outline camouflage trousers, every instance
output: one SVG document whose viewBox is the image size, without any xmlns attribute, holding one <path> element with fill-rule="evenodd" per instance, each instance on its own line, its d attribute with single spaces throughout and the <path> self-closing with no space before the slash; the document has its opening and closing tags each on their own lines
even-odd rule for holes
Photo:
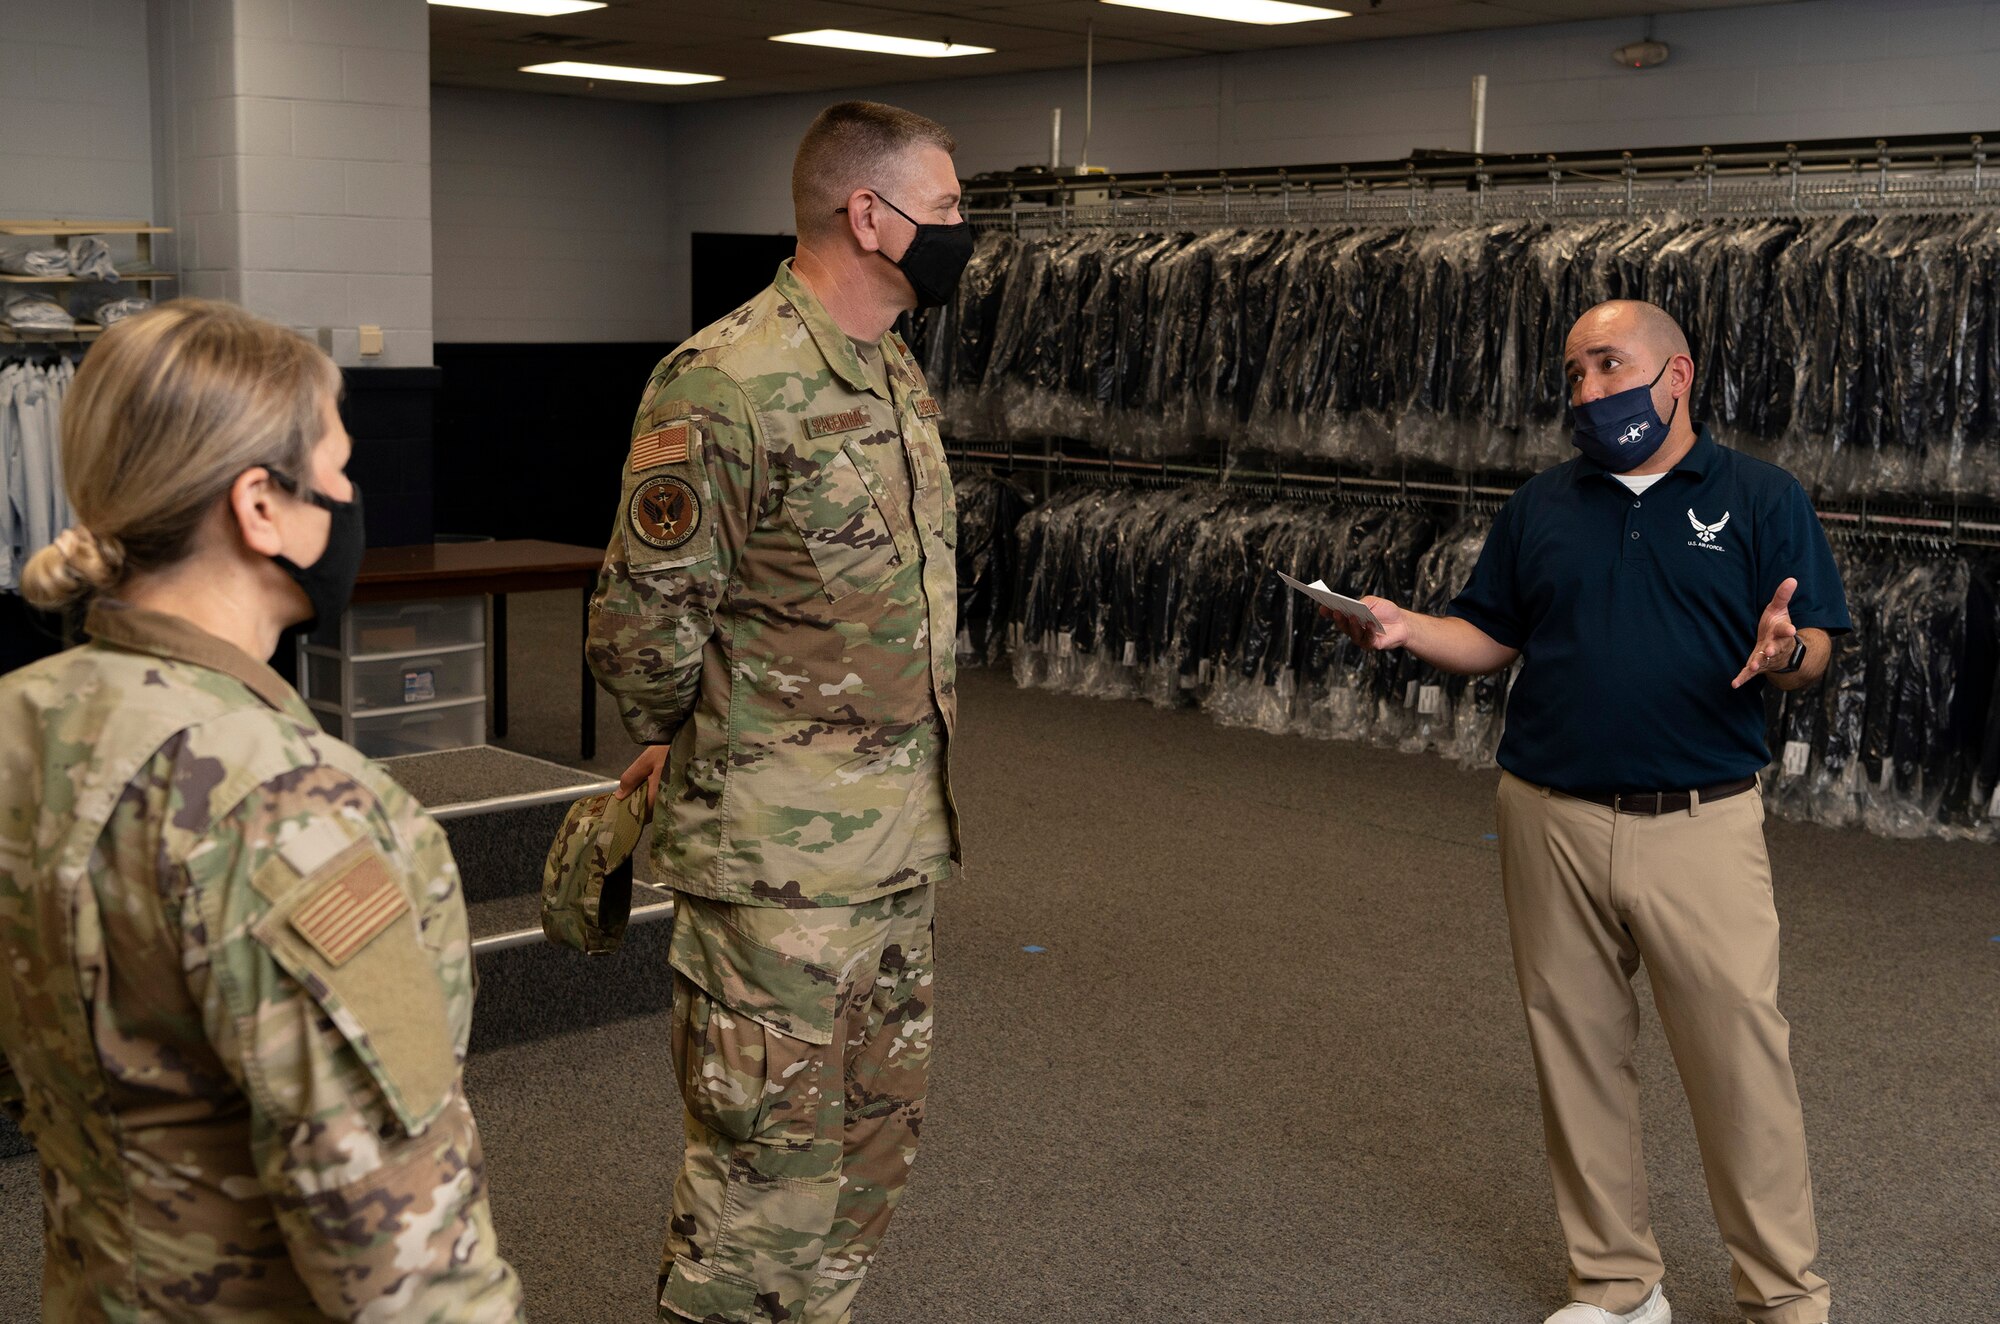
<svg viewBox="0 0 2000 1324">
<path fill-rule="evenodd" d="M 714 1324 L 845 1324 L 914 1163 L 924 1109 L 933 1021 L 933 889 L 927 885 L 852 907 L 789 909 L 735 905 L 681 894 L 672 945 L 675 982 L 671 1049 L 686 1113 L 686 1150 L 676 1184 L 660 1279 L 660 1317 Z"/>
</svg>

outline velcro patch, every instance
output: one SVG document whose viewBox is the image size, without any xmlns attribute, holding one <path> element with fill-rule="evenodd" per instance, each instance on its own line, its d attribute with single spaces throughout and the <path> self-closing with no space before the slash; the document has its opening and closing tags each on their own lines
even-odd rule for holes
<svg viewBox="0 0 2000 1324">
<path fill-rule="evenodd" d="M 629 524 L 634 534 L 647 545 L 663 550 L 673 550 L 687 543 L 700 527 L 702 508 L 700 498 L 690 484 L 675 476 L 664 475 L 647 481 L 634 490 L 628 509 Z"/>
<path fill-rule="evenodd" d="M 346 963 L 410 909 L 409 902 L 379 855 L 371 850 L 364 852 L 292 911 L 290 922 L 295 930 L 335 968 Z"/>
<path fill-rule="evenodd" d="M 689 453 L 688 422 L 682 421 L 642 435 L 632 443 L 630 467 L 633 473 L 667 465 L 685 463 Z"/>
<path fill-rule="evenodd" d="M 916 404 L 916 412 L 918 417 L 922 419 L 932 419 L 940 416 L 942 411 L 941 406 L 933 396 L 926 394 L 918 398 Z"/>
<path fill-rule="evenodd" d="M 866 409 L 857 407 L 849 410 L 806 418 L 803 423 L 808 437 L 817 439 L 859 429 L 868 425 L 869 417 Z"/>
</svg>

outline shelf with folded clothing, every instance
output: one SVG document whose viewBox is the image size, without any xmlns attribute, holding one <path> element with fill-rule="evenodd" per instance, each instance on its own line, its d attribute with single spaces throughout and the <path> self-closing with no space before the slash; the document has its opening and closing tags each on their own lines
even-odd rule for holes
<svg viewBox="0 0 2000 1324">
<path fill-rule="evenodd" d="M 0 344 L 55 343 L 87 343 L 101 336 L 105 328 L 99 325 L 88 323 L 79 323 L 72 327 L 64 329 L 20 329 L 0 325 Z"/>
<path fill-rule="evenodd" d="M 148 270 L 119 271 L 115 280 L 104 277 L 22 275 L 10 273 L 0 273 L 0 283 L 39 284 L 104 284 L 172 281 L 177 279 L 176 273 Z"/>
<path fill-rule="evenodd" d="M 88 344 L 118 319 L 151 306 L 160 283 L 178 280 L 176 274 L 156 265 L 152 236 L 172 233 L 172 229 L 139 221 L 0 220 L 0 240 L 27 239 L 30 246 L 0 254 L 0 343 Z M 115 260 L 108 240 L 130 238 L 133 250 Z M 77 297 L 56 289 L 58 285 L 91 287 Z"/>
</svg>

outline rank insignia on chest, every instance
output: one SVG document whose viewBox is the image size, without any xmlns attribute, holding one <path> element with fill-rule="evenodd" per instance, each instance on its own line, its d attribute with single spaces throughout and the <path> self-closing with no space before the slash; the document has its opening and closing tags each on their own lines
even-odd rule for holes
<svg viewBox="0 0 2000 1324">
<path fill-rule="evenodd" d="M 630 467 L 632 472 L 640 472 L 647 469 L 686 462 L 689 454 L 689 424 L 684 420 L 644 434 L 632 442 Z"/>
<path fill-rule="evenodd" d="M 700 498 L 689 483 L 676 476 L 661 476 L 643 483 L 633 492 L 628 509 L 628 521 L 634 535 L 649 546 L 663 550 L 672 550 L 685 544 L 699 528 L 702 513 Z"/>
<path fill-rule="evenodd" d="M 803 423 L 808 438 L 817 439 L 859 429 L 868 425 L 870 417 L 865 409 L 857 407 L 849 410 L 806 418 Z"/>
<path fill-rule="evenodd" d="M 933 419 L 939 417 L 942 411 L 941 407 L 933 395 L 925 394 L 917 398 L 915 409 L 917 416 L 921 419 Z"/>
</svg>

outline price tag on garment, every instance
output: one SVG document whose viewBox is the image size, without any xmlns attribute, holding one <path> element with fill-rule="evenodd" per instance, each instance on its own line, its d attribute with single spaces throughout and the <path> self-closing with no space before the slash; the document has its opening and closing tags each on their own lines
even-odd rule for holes
<svg viewBox="0 0 2000 1324">
<path fill-rule="evenodd" d="M 1810 747 L 1808 743 L 1799 741 L 1789 741 L 1784 744 L 1782 760 L 1783 775 L 1789 777 L 1801 776 L 1807 771 L 1810 755 Z"/>
<path fill-rule="evenodd" d="M 1205 658 L 1200 660 L 1198 671 L 1198 684 L 1204 686 L 1208 684 L 1210 680 L 1212 665 L 1211 659 Z"/>
<path fill-rule="evenodd" d="M 1408 708 L 1415 707 L 1418 699 L 1419 683 L 1414 680 L 1407 682 L 1404 702 L 1404 706 Z"/>
<path fill-rule="evenodd" d="M 1884 790 L 1888 789 L 1893 777 L 1895 764 L 1893 760 L 1885 758 L 1882 763 L 1877 785 L 1879 789 Z"/>
<path fill-rule="evenodd" d="M 956 651 L 959 655 L 968 656 L 972 654 L 974 650 L 972 638 L 968 630 L 961 630 L 956 643 Z"/>
<path fill-rule="evenodd" d="M 1992 818 L 2000 818 L 2000 784 L 1996 784 L 1995 790 L 1987 808 L 1987 817 Z"/>
<path fill-rule="evenodd" d="M 1137 654 L 1136 641 L 1128 640 L 1124 646 L 1122 656 L 1122 664 L 1128 667 L 1135 666 L 1137 662 Z"/>
<path fill-rule="evenodd" d="M 1072 631 L 1061 631 L 1057 637 L 1057 650 L 1064 653 L 1073 651 L 1074 643 L 1074 636 Z"/>
<path fill-rule="evenodd" d="M 1430 716 L 1438 714 L 1442 707 L 1442 685 L 1428 684 L 1422 686 L 1419 691 L 1417 708 L 1420 715 Z"/>
</svg>

